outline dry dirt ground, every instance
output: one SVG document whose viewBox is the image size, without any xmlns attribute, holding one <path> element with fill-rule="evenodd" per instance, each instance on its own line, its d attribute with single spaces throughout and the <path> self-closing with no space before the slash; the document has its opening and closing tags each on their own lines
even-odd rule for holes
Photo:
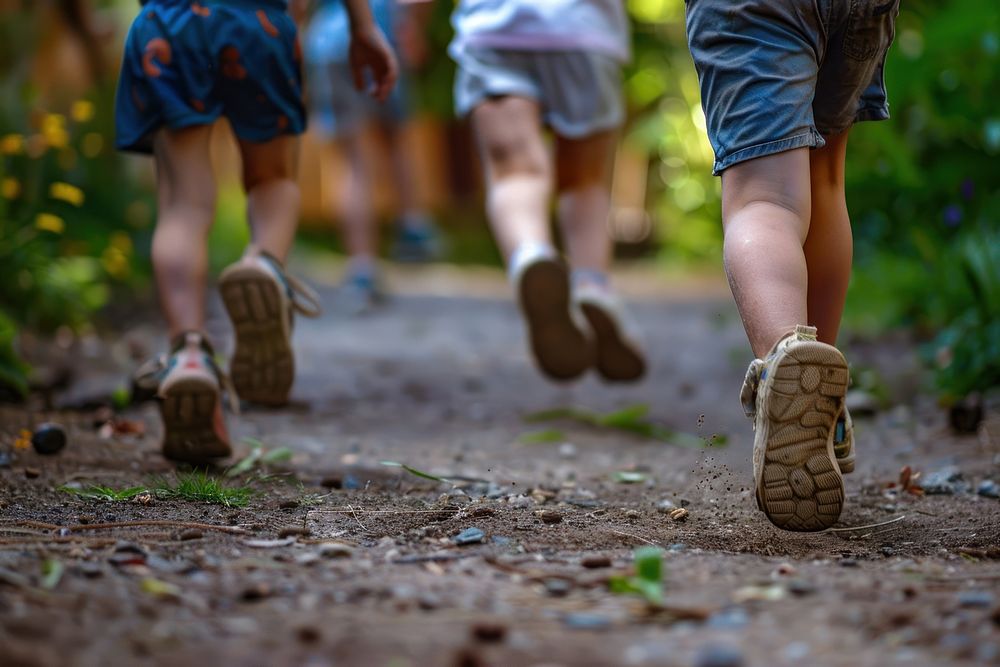
<svg viewBox="0 0 1000 667">
<path fill-rule="evenodd" d="M 859 467 L 847 480 L 848 502 L 838 530 L 819 534 L 781 533 L 757 512 L 749 489 L 752 434 L 736 399 L 749 352 L 724 286 L 634 275 L 623 279 L 649 343 L 652 371 L 638 386 L 607 386 L 592 378 L 565 387 L 544 382 L 526 356 L 521 325 L 499 274 L 438 269 L 395 274 L 396 299 L 379 312 L 351 318 L 332 306 L 322 320 L 297 322 L 299 378 L 290 410 L 248 410 L 230 420 L 241 458 L 249 452 L 248 438 L 295 451 L 292 460 L 223 481 L 255 491 L 245 508 L 143 495 L 129 502 L 89 499 L 62 488 L 153 486 L 177 472 L 157 454 L 158 414 L 151 403 L 130 407 L 121 416 L 146 426 L 145 435 L 109 434 L 94 427 L 107 416 L 93 406 L 129 372 L 130 358 L 156 349 L 154 329 L 120 318 L 127 334 L 115 344 L 85 341 L 65 352 L 79 379 L 45 401 L 0 409 L 0 665 L 368 665 L 389 667 L 519 665 L 928 665 L 1000 663 L 1000 501 L 974 492 L 982 479 L 1000 479 L 1000 428 L 989 420 L 976 436 L 952 436 L 943 413 L 914 387 L 914 350 L 897 340 L 849 347 L 853 361 L 881 367 L 898 405 L 858 420 Z M 657 424 L 703 438 L 710 446 L 693 448 L 565 420 L 528 424 L 523 416 L 542 409 L 571 406 L 603 412 L 645 402 Z M 665 605 L 654 609 L 637 596 L 610 593 L 608 581 L 629 571 L 636 546 L 663 547 Z M 888 487 L 906 465 L 925 474 L 955 465 L 972 492 L 919 496 Z M 59 455 L 44 457 L 14 445 L 18 431 L 53 420 L 66 427 L 70 443 Z M 449 479 L 439 483 L 381 463 L 388 459 Z M 483 540 L 459 547 L 453 538 L 470 527 L 482 530 Z M 522 443 L 523 436 L 544 429 L 552 442 Z M 106 527 L 100 524 L 131 521 L 166 522 Z M 668 511 L 683 507 L 688 517 L 677 522 Z M 216 318 L 212 326 L 225 339 L 226 323 Z"/>
</svg>

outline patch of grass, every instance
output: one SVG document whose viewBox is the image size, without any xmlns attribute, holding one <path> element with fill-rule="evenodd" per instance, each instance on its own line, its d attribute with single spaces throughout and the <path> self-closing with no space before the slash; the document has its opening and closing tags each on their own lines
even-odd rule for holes
<svg viewBox="0 0 1000 667">
<path fill-rule="evenodd" d="M 83 498 L 112 502 L 129 501 L 142 494 L 148 492 L 147 486 L 136 486 L 118 489 L 100 485 L 92 485 L 85 488 L 75 488 L 64 486 L 59 487 L 59 490 L 76 495 Z"/>
<path fill-rule="evenodd" d="M 385 460 L 380 462 L 382 466 L 395 467 L 399 467 L 418 477 L 439 482 L 447 483 L 450 481 L 445 478 L 420 470 L 399 462 Z"/>
<path fill-rule="evenodd" d="M 609 581 L 609 589 L 612 593 L 641 595 L 648 604 L 659 607 L 663 605 L 663 569 L 662 560 L 663 550 L 657 547 L 647 546 L 636 549 L 634 556 L 635 574 L 628 576 L 614 576 Z"/>
<path fill-rule="evenodd" d="M 561 407 L 529 414 L 524 417 L 527 422 L 541 422 L 557 420 L 571 420 L 594 427 L 628 432 L 639 436 L 679 446 L 695 448 L 725 445 L 727 438 L 723 435 L 715 434 L 710 438 L 704 438 L 670 429 L 647 418 L 649 407 L 645 404 L 637 404 L 609 413 L 602 413 L 575 407 Z"/>
<path fill-rule="evenodd" d="M 227 486 L 224 482 L 201 471 L 194 471 L 189 473 L 178 473 L 174 485 L 166 480 L 159 480 L 153 490 L 159 498 L 174 499 L 223 505 L 227 507 L 245 507 L 254 494 L 254 490 L 247 486 Z"/>
</svg>

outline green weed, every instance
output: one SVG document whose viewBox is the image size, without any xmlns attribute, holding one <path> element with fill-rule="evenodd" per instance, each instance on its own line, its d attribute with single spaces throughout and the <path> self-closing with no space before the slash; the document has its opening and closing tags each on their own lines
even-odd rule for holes
<svg viewBox="0 0 1000 667">
<path fill-rule="evenodd" d="M 662 558 L 663 550 L 657 547 L 647 546 L 636 549 L 634 554 L 635 574 L 628 576 L 614 576 L 609 581 L 609 588 L 612 593 L 621 594 L 633 594 L 642 596 L 652 606 L 663 606 L 663 571 Z"/>
<path fill-rule="evenodd" d="M 647 438 L 679 446 L 697 448 L 708 446 L 720 446 L 726 444 L 726 435 L 714 435 L 708 439 L 670 429 L 648 419 L 648 405 L 637 404 L 609 413 L 602 413 L 574 407 L 563 407 L 531 413 L 523 418 L 529 422 L 541 422 L 557 420 L 567 420 L 579 422 L 593 427 L 623 431 Z"/>
<path fill-rule="evenodd" d="M 128 501 L 133 499 L 141 494 L 148 492 L 147 488 L 143 486 L 136 486 L 118 489 L 100 485 L 92 485 L 85 488 L 73 488 L 65 486 L 59 487 L 59 490 L 76 495 L 83 498 L 112 502 Z"/>
<path fill-rule="evenodd" d="M 194 471 L 189 473 L 178 473 L 174 484 L 162 479 L 158 481 L 154 487 L 154 491 L 159 498 L 174 499 L 223 505 L 227 507 L 245 507 L 255 492 L 249 486 L 228 486 L 220 480 L 201 471 Z"/>
</svg>

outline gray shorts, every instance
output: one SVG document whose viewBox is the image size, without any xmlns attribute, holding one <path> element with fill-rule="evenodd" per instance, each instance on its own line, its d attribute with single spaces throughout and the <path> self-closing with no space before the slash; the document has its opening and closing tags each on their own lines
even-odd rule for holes
<svg viewBox="0 0 1000 667">
<path fill-rule="evenodd" d="M 859 121 L 888 119 L 889 113 L 883 73 L 886 54 L 892 41 L 899 0 L 687 0 L 687 36 L 699 78 L 709 137 L 716 156 L 714 174 L 740 162 L 801 147 L 820 147 L 826 144 L 823 136 L 837 135 Z"/>
<path fill-rule="evenodd" d="M 334 62 L 308 63 L 306 70 L 306 95 L 309 112 L 309 120 L 324 136 L 333 137 L 357 132 L 368 122 L 376 122 L 394 126 L 403 124 L 410 116 L 405 75 L 401 75 L 385 103 L 380 103 L 366 93 L 355 90 L 351 68 L 346 62 Z"/>
<path fill-rule="evenodd" d="M 619 127 L 624 119 L 622 95 L 622 78 L 620 64 L 611 56 L 583 51 L 520 51 L 473 47 L 466 47 L 452 54 L 459 66 L 455 82 L 455 104 L 457 113 L 462 117 L 489 98 L 511 95 L 529 98 L 540 103 L 544 122 L 557 134 L 567 138 L 582 138 Z"/>
</svg>

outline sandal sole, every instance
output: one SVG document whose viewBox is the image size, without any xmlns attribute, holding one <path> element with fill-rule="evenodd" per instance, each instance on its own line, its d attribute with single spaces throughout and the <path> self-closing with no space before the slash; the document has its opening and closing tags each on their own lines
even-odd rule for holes
<svg viewBox="0 0 1000 667">
<path fill-rule="evenodd" d="M 633 347 L 622 335 L 618 324 L 612 316 L 597 304 L 583 303 L 580 308 L 588 321 L 594 333 L 596 341 L 596 367 L 600 375 L 606 380 L 618 382 L 627 382 L 639 380 L 646 373 L 646 363 L 640 352 Z"/>
<path fill-rule="evenodd" d="M 192 463 L 205 463 L 231 455 L 230 444 L 218 436 L 215 424 L 220 398 L 218 387 L 202 378 L 193 377 L 179 379 L 164 390 L 160 405 L 161 414 L 164 427 L 163 454 L 170 459 Z"/>
<path fill-rule="evenodd" d="M 219 287 L 226 310 L 233 324 L 235 335 L 235 349 L 230 364 L 230 375 L 240 399 L 255 403 L 273 406 L 287 405 L 294 379 L 295 369 L 294 355 L 291 346 L 287 311 L 289 304 L 281 292 L 281 285 L 263 268 L 251 265 L 237 265 L 226 270 L 220 279 Z"/>
<path fill-rule="evenodd" d="M 789 349 L 773 368 L 769 393 L 762 407 L 768 420 L 768 429 L 761 475 L 757 485 L 758 504 L 772 523 L 783 529 L 793 531 L 820 531 L 837 523 L 844 504 L 843 479 L 832 449 L 832 433 L 848 386 L 848 367 L 843 355 L 831 346 L 814 342 L 803 342 Z"/>
<path fill-rule="evenodd" d="M 577 326 L 570 313 L 571 307 L 569 277 L 563 265 L 554 260 L 540 260 L 528 267 L 521 277 L 519 285 L 519 303 L 527 321 L 531 349 L 538 366 L 547 375 L 553 379 L 563 381 L 575 379 L 585 373 L 594 364 L 594 350 L 591 342 L 583 331 Z"/>
</svg>

